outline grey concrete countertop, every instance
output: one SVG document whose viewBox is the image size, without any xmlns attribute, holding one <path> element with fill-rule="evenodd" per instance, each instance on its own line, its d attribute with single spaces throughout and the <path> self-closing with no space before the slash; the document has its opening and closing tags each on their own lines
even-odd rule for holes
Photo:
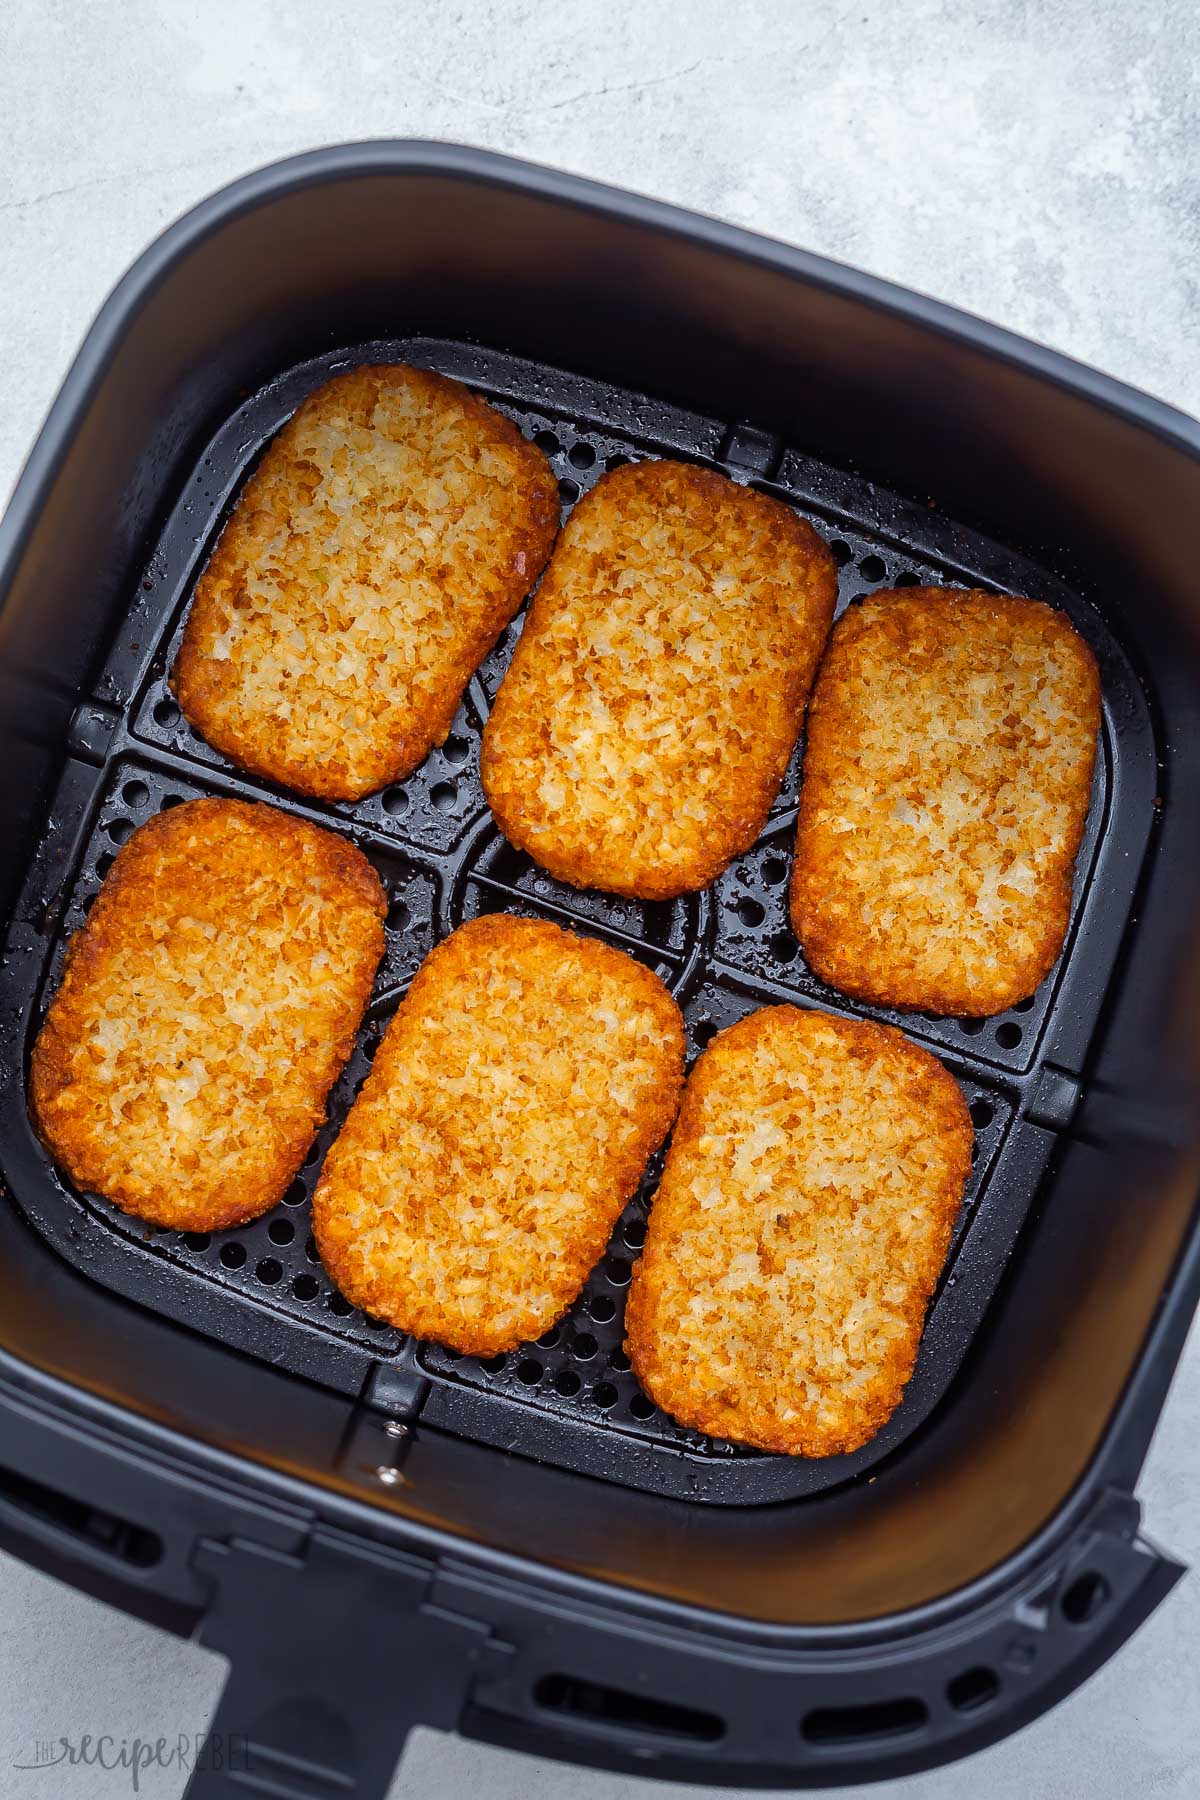
<svg viewBox="0 0 1200 1800">
<path fill-rule="evenodd" d="M 269 159 L 331 141 L 389 135 L 454 138 L 571 169 L 743 223 L 965 306 L 1200 413 L 1200 136 L 1196 131 L 1200 14 L 1188 0 L 1034 0 L 956 0 L 652 1 L 339 0 L 4 0 L 0 8 L 0 495 L 6 494 L 82 334 L 109 288 L 155 233 L 215 187 Z M 222 1663 L 0 1557 L 0 1795 L 6 1800 L 107 1800 L 133 1791 L 126 1770 L 18 1770 L 39 1737 L 106 1731 L 117 1738 L 202 1731 L 224 1679 Z M 965 1765 L 866 1791 L 883 1799 L 1074 1800 L 1191 1800 L 1200 1790 L 1200 1576 L 1192 1575 L 1113 1662 L 1049 1717 Z M 418 1732 L 397 1773 L 392 1800 L 446 1800 L 484 1792 L 494 1800 L 650 1800 L 658 1785 L 564 1768 Z M 1200 1342 L 1192 1337 L 1140 1486 L 1150 1535 L 1200 1565 Z M 177 1800 L 185 1777 L 172 1770 L 141 1777 L 149 1800 Z"/>
</svg>

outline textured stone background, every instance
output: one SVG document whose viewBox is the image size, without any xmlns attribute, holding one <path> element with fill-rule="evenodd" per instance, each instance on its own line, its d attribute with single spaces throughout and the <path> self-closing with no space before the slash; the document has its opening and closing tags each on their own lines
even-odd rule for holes
<svg viewBox="0 0 1200 1800">
<path fill-rule="evenodd" d="M 856 0 L 852 3 L 722 0 L 509 1 L 317 0 L 0 0 L 0 495 L 7 491 L 83 332 L 108 289 L 153 235 L 217 185 L 281 154 L 332 141 L 380 135 L 450 137 L 541 160 L 738 221 L 966 306 L 1200 413 L 1200 144 L 1196 122 L 1200 13 L 1190 0 L 975 0 Z M 107 1800 L 130 1793 L 126 1774 L 13 1771 L 38 1736 L 89 1730 L 150 1737 L 203 1729 L 224 1676 L 218 1660 L 125 1619 L 0 1557 L 0 1794 L 7 1800 Z M 1192 1576 L 1115 1661 L 1052 1716 L 965 1766 L 862 1792 L 895 1799 L 1062 1800 L 1192 1799 L 1200 1790 L 1200 1577 Z M 408 1747 L 391 1799 L 652 1800 L 658 1785 L 563 1769 L 420 1732 Z M 1150 1533 L 1200 1564 L 1200 1346 L 1193 1339 L 1141 1486 Z M 150 1800 L 177 1800 L 183 1781 L 175 1774 L 142 1779 Z"/>
</svg>

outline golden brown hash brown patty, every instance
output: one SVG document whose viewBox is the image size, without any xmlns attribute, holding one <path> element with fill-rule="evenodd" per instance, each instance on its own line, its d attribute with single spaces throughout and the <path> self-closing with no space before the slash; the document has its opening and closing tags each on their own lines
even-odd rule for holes
<svg viewBox="0 0 1200 1800">
<path fill-rule="evenodd" d="M 896 1408 L 914 1365 L 926 1307 L 942 1267 L 970 1165 L 973 1129 L 957 1083 L 935 1058 L 889 1027 L 780 1006 L 760 1010 L 718 1035 L 692 1071 L 650 1220 L 644 1254 L 635 1268 L 626 1316 L 628 1354 L 647 1394 L 684 1425 L 766 1450 L 817 1457 L 854 1450 L 872 1437 Z"/>
<path fill-rule="evenodd" d="M 493 915 L 462 925 L 426 958 L 378 1050 L 371 1073 L 324 1165 L 313 1205 L 315 1235 L 325 1267 L 350 1301 L 406 1331 L 475 1355 L 491 1355 L 539 1335 L 572 1303 L 675 1115 L 682 1079 L 684 1040 L 680 1011 L 655 974 L 619 951 L 544 923 Z"/>
<path fill-rule="evenodd" d="M 575 507 L 544 578 L 484 734 L 480 771 L 489 803 L 505 836 L 561 880 L 623 894 L 661 900 L 703 887 L 756 838 L 768 814 L 802 725 L 811 679 L 832 619 L 837 573 L 831 553 L 811 527 L 783 504 L 713 473 L 672 462 L 650 461 L 607 473 Z"/>
<path fill-rule="evenodd" d="M 160 1225 L 201 1232 L 246 1221 L 278 1203 L 325 1116 L 325 1097 L 350 1052 L 384 945 L 385 897 L 376 873 L 361 852 L 334 835 L 262 805 L 204 798 L 148 820 L 122 847 L 81 931 L 69 943 L 63 977 L 33 1051 L 30 1108 L 42 1141 L 78 1186 L 104 1195 L 126 1211 Z"/>
<path fill-rule="evenodd" d="M 1069 920 L 1073 867 L 1087 817 L 1100 712 L 1100 682 L 1094 656 L 1064 617 L 1041 603 L 962 590 L 916 588 L 877 594 L 845 614 L 833 631 L 810 707 L 791 898 L 792 921 L 811 967 L 838 989 L 866 1001 L 957 1015 L 993 1015 L 1032 994 L 1061 952 Z"/>
<path fill-rule="evenodd" d="M 464 687 L 539 575 L 554 541 L 559 505 L 555 480 L 543 454 L 505 418 L 456 382 L 400 365 L 363 367 L 329 381 L 308 398 L 275 438 L 241 498 L 198 585 L 172 681 L 180 706 L 197 731 L 240 766 L 310 795 L 353 800 L 411 772 L 448 731 Z"/>
</svg>

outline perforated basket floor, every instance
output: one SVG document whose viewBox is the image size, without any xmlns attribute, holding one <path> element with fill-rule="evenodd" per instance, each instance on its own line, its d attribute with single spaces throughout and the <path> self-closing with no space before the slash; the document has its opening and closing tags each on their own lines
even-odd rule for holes
<svg viewBox="0 0 1200 1800">
<path fill-rule="evenodd" d="M 749 427 L 701 418 L 496 353 L 426 339 L 366 345 L 302 365 L 246 401 L 216 435 L 166 526 L 93 697 L 76 712 L 70 758 L 20 903 L 3 977 L 5 1000 L 20 1009 L 22 1066 L 5 1085 L 3 1140 L 13 1192 L 33 1225 L 94 1279 L 246 1351 L 353 1394 L 385 1372 L 430 1383 L 421 1421 L 637 1487 L 728 1504 L 773 1500 L 843 1482 L 897 1447 L 945 1392 L 982 1317 L 1078 1092 L 1084 1057 L 1119 951 L 1152 818 L 1157 767 L 1147 706 L 1135 674 L 1101 615 L 1046 568 L 858 477 L 830 468 Z M 788 921 L 786 900 L 800 763 L 797 752 L 761 840 L 705 894 L 653 904 L 578 892 L 558 883 L 507 844 L 493 824 L 478 783 L 479 735 L 522 623 L 519 617 L 470 683 L 448 739 L 409 780 L 355 805 L 309 803 L 237 772 L 187 728 L 165 685 L 193 584 L 236 494 L 262 448 L 304 395 L 337 369 L 365 360 L 407 360 L 457 375 L 499 405 L 554 461 L 565 512 L 606 467 L 647 455 L 678 455 L 720 468 L 797 506 L 832 543 L 840 566 L 840 607 L 875 587 L 933 581 L 1033 594 L 1062 607 L 1095 648 L 1106 700 L 1103 737 L 1065 956 L 1031 1002 L 986 1022 L 858 1008 L 822 984 L 806 966 Z M 624 1299 L 661 1160 L 657 1159 L 575 1306 L 535 1344 L 485 1362 L 412 1341 L 349 1307 L 324 1275 L 309 1230 L 310 1189 L 396 1003 L 431 946 L 465 919 L 497 909 L 547 918 L 598 934 L 655 967 L 682 1005 L 693 1057 L 721 1027 L 761 1004 L 785 1001 L 889 1020 L 934 1050 L 961 1081 L 977 1131 L 973 1171 L 942 1284 L 930 1310 L 916 1371 L 900 1408 L 873 1443 L 854 1455 L 818 1461 L 761 1456 L 677 1427 L 640 1393 L 622 1350 Z M 28 1050 L 57 979 L 67 936 L 80 925 L 121 841 L 155 811 L 207 792 L 263 799 L 347 833 L 376 864 L 390 895 L 386 957 L 356 1050 L 332 1097 L 329 1120 L 281 1207 L 252 1225 L 210 1235 L 155 1231 L 65 1184 L 35 1140 L 23 1109 Z"/>
</svg>

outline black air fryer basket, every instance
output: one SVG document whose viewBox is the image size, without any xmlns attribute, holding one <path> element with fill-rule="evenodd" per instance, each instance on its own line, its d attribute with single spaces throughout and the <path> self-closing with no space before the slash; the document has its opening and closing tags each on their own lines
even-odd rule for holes
<svg viewBox="0 0 1200 1800">
<path fill-rule="evenodd" d="M 444 145 L 377 144 L 313 153 L 237 183 L 170 229 L 125 278 L 93 327 L 31 456 L 0 537 L 1 889 L 8 929 L 0 985 L 0 1543 L 78 1586 L 227 1654 L 234 1665 L 191 1795 L 382 1796 L 409 1726 L 419 1722 L 611 1769 L 770 1786 L 831 1785 L 943 1763 L 1006 1734 L 1065 1695 L 1125 1640 L 1182 1572 L 1141 1534 L 1135 1480 L 1200 1288 L 1197 992 L 1200 961 L 1200 429 L 1164 405 L 944 307 L 738 231 L 567 177 Z M 560 886 L 499 837 L 478 787 L 478 739 L 521 621 L 472 679 L 449 738 L 408 781 L 356 805 L 308 803 L 238 772 L 186 728 L 165 684 L 194 580 L 255 458 L 300 400 L 335 369 L 397 359 L 457 375 L 503 410 L 552 457 L 565 512 L 606 467 L 663 453 L 720 469 L 793 505 L 834 544 L 843 604 L 883 584 L 958 583 L 1045 598 L 1066 611 L 1098 655 L 1105 693 L 1101 751 L 1064 956 L 1034 1000 L 987 1022 L 857 1009 L 808 971 L 786 917 L 798 758 L 760 840 L 709 892 L 670 904 L 621 901 Z M 942 1057 L 965 1088 L 975 1126 L 977 1160 L 904 1404 L 870 1447 L 826 1462 L 760 1455 L 678 1428 L 638 1391 L 621 1348 L 623 1306 L 657 1165 L 568 1316 L 534 1345 L 486 1362 L 415 1342 L 353 1310 L 328 1283 L 308 1232 L 311 1186 L 395 1004 L 424 954 L 462 920 L 499 909 L 577 924 L 657 968 L 683 1006 L 693 1055 L 728 1021 L 778 1000 L 891 1019 Z M 124 837 L 160 808 L 213 792 L 266 800 L 350 836 L 378 867 L 390 897 L 387 952 L 364 1028 L 314 1152 L 280 1208 L 250 1226 L 206 1235 L 152 1230 L 64 1181 L 35 1140 L 25 1111 L 28 1054 L 63 956 Z"/>
</svg>

